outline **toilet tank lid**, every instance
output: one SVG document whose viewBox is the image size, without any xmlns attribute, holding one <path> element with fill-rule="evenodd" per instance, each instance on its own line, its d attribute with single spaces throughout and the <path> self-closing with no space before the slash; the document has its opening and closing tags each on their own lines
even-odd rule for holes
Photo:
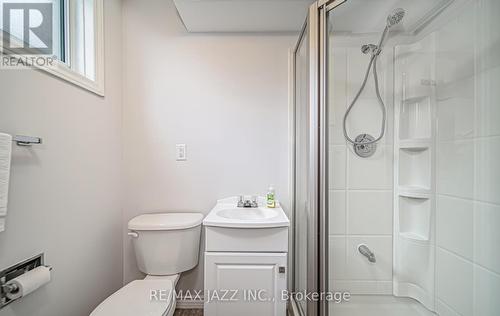
<svg viewBox="0 0 500 316">
<path fill-rule="evenodd" d="M 159 214 L 144 214 L 136 217 L 132 219 L 128 222 L 128 229 L 141 231 L 148 230 L 177 230 L 190 228 L 195 227 L 201 225 L 202 221 L 204 217 L 203 214 L 197 213 L 163 213 Z"/>
</svg>

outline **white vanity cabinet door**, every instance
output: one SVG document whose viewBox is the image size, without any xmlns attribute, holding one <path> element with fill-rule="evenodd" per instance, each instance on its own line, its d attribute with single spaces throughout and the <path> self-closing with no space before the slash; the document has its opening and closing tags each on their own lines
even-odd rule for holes
<svg viewBox="0 0 500 316">
<path fill-rule="evenodd" d="M 237 253 L 205 252 L 205 301 L 204 316 L 286 316 L 286 301 L 282 299 L 282 293 L 286 290 L 287 270 L 287 253 Z"/>
</svg>

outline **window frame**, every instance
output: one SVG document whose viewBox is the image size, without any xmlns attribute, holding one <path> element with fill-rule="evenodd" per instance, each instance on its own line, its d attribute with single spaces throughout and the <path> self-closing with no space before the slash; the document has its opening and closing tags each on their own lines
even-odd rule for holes
<svg viewBox="0 0 500 316">
<path fill-rule="evenodd" d="M 99 96 L 105 97 L 105 82 L 104 59 L 104 0 L 94 0 L 94 43 L 95 65 L 95 79 L 93 80 L 88 78 L 74 69 L 74 64 L 71 63 L 71 59 L 74 58 L 74 50 L 75 44 L 73 35 L 76 31 L 76 26 L 74 22 L 75 10 L 75 5 L 71 6 L 72 0 L 63 0 L 65 13 L 64 24 L 64 41 L 65 45 L 63 54 L 65 61 L 55 60 L 52 66 L 46 66 L 32 65 L 34 68 L 64 80 L 89 91 Z M 0 47 L 2 51 L 10 52 L 8 48 L 4 48 L 2 42 L 3 32 L 0 32 Z"/>
</svg>

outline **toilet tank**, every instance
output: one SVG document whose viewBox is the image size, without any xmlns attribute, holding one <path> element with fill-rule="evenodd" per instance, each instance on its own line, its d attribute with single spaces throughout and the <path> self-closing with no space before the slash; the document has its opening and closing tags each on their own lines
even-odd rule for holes
<svg viewBox="0 0 500 316">
<path fill-rule="evenodd" d="M 163 213 L 161 214 L 147 214 L 141 215 L 130 220 L 128 224 L 129 234 L 132 238 L 133 245 L 139 270 L 148 275 L 171 275 L 180 273 L 194 268 L 198 263 L 201 229 L 201 224 L 203 219 L 203 215 L 198 213 Z"/>
</svg>

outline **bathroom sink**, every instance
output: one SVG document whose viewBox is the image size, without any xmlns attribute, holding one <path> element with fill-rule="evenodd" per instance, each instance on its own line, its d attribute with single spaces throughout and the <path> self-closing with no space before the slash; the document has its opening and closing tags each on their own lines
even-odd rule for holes
<svg viewBox="0 0 500 316">
<path fill-rule="evenodd" d="M 265 205 L 265 200 L 263 197 L 259 197 L 258 202 L 259 207 L 253 208 L 249 208 L 237 207 L 238 197 L 233 197 L 220 200 L 203 221 L 203 226 L 209 226 L 235 228 L 260 228 L 283 227 L 289 227 L 289 221 L 282 208 L 281 207 L 271 208 L 267 208 Z"/>
<path fill-rule="evenodd" d="M 229 219 L 242 220 L 253 220 L 270 219 L 278 216 L 280 214 L 276 210 L 267 208 L 230 208 L 226 209 L 222 209 L 216 212 L 218 216 Z"/>
</svg>

